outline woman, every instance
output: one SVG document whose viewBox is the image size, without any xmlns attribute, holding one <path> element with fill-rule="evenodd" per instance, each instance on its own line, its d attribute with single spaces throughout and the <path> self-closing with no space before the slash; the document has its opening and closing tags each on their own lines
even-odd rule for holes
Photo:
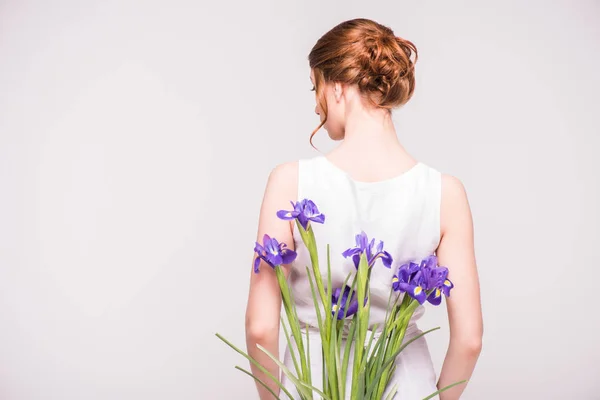
<svg viewBox="0 0 600 400">
<path fill-rule="evenodd" d="M 450 330 L 449 348 L 437 382 L 425 337 L 413 342 L 400 354 L 391 384 L 398 384 L 397 400 L 419 400 L 449 384 L 470 378 L 481 350 L 482 324 L 478 277 L 474 253 L 472 217 L 465 190 L 460 180 L 440 172 L 414 159 L 398 140 L 391 116 L 391 110 L 405 104 L 413 94 L 415 85 L 414 64 L 417 59 L 417 50 L 411 42 L 395 36 L 391 29 L 368 19 L 354 19 L 340 24 L 320 38 L 309 54 L 310 76 L 316 92 L 316 112 L 322 122 L 313 134 L 323 125 L 332 141 L 344 141 L 329 154 L 278 165 L 270 172 L 260 212 L 257 242 L 267 233 L 298 252 L 297 259 L 285 268 L 296 301 L 301 322 L 317 328 L 305 267 L 308 263 L 306 250 L 293 221 L 278 219 L 276 211 L 289 208 L 289 200 L 312 199 L 329 220 L 324 225 L 312 225 L 320 246 L 330 243 L 332 262 L 332 283 L 341 284 L 352 267 L 352 261 L 343 259 L 340 254 L 354 243 L 354 234 L 363 231 L 384 242 L 394 261 L 392 269 L 374 268 L 371 279 L 371 324 L 382 322 L 390 290 L 391 276 L 400 264 L 435 253 L 440 265 L 447 266 L 455 287 L 447 301 Z M 259 344 L 278 356 L 281 299 L 276 278 L 271 268 L 261 268 L 261 274 L 252 273 L 246 316 L 247 347 L 249 353 L 277 377 L 280 369 L 255 345 Z M 314 370 L 313 382 L 320 382 L 320 353 L 318 333 L 310 335 L 311 360 Z M 421 305 L 414 314 L 405 341 L 420 333 L 415 322 L 424 312 Z M 463 384 L 441 393 L 440 400 L 458 399 L 465 388 Z M 279 388 L 265 375 L 253 366 L 251 370 L 278 394 Z M 260 399 L 271 399 L 272 395 L 258 384 Z M 283 360 L 293 371 L 288 348 Z M 325 247 L 319 247 L 320 259 L 326 259 Z M 296 392 L 284 376 L 285 385 L 292 393 Z"/>
</svg>

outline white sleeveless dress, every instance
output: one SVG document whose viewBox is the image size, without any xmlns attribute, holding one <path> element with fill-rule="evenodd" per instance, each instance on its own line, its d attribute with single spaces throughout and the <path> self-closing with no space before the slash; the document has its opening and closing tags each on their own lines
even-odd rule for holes
<svg viewBox="0 0 600 400">
<path fill-rule="evenodd" d="M 325 224 L 312 223 L 317 242 L 320 268 L 325 283 L 327 278 L 327 243 L 330 247 L 332 287 L 341 287 L 349 273 L 356 270 L 351 258 L 343 258 L 342 251 L 355 246 L 355 235 L 363 231 L 371 238 L 384 241 L 384 247 L 393 257 L 392 269 L 387 269 L 379 259 L 372 269 L 370 293 L 371 302 L 370 325 L 382 324 L 385 318 L 391 287 L 392 277 L 400 265 L 410 260 L 420 260 L 436 252 L 440 239 L 441 173 L 425 164 L 420 162 L 407 171 L 393 178 L 375 182 L 363 182 L 354 180 L 343 170 L 333 164 L 324 155 L 299 160 L 298 200 L 305 198 L 313 200 L 325 218 Z M 395 372 L 385 393 L 384 399 L 393 386 L 398 385 L 395 400 L 421 400 L 436 391 L 436 375 L 425 338 L 423 337 L 410 344 L 399 356 Z M 291 266 L 289 281 L 295 301 L 300 322 L 310 326 L 310 355 L 313 385 L 321 388 L 322 372 L 320 340 L 309 281 L 306 275 L 306 266 L 311 266 L 308 252 L 294 223 L 294 242 L 298 256 Z M 404 340 L 408 340 L 421 332 L 415 322 L 424 313 L 424 306 L 419 306 L 415 311 Z M 291 371 L 295 371 L 289 349 L 286 345 L 283 362 Z M 285 387 L 298 399 L 300 398 L 294 386 L 284 375 L 282 379 Z M 348 394 L 352 376 L 349 372 L 346 390 Z M 282 390 L 281 399 L 287 398 Z"/>
</svg>

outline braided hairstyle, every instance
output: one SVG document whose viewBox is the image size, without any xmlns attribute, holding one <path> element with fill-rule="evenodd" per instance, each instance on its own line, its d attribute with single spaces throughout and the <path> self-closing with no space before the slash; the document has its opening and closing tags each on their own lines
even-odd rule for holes
<svg viewBox="0 0 600 400">
<path fill-rule="evenodd" d="M 368 19 L 358 18 L 340 23 L 322 36 L 316 43 L 310 52 L 308 58 L 310 67 L 314 72 L 317 100 L 325 118 L 310 136 L 311 146 L 313 136 L 324 124 L 327 119 L 327 105 L 324 93 L 324 82 L 338 82 L 350 85 L 356 85 L 364 99 L 374 107 L 386 109 L 390 112 L 394 108 L 402 106 L 412 97 L 415 86 L 414 65 L 418 58 L 416 46 L 411 42 L 396 36 L 390 28 Z"/>
</svg>

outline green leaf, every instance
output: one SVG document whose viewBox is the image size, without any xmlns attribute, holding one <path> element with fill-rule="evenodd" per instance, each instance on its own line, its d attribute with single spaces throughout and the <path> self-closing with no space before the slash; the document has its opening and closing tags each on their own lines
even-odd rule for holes
<svg viewBox="0 0 600 400">
<path fill-rule="evenodd" d="M 316 312 L 319 329 L 320 332 L 323 332 L 324 328 L 323 319 L 321 314 L 320 305 L 319 305 L 315 290 L 315 285 L 312 278 L 310 271 L 308 267 L 306 267 L 306 271 L 310 286 L 313 303 L 315 307 L 315 312 Z"/>
<path fill-rule="evenodd" d="M 357 324 L 354 318 L 350 324 L 350 330 L 348 335 L 346 339 L 346 343 L 344 353 L 342 368 L 342 379 L 345 383 L 347 378 L 347 370 L 349 362 L 350 351 L 351 345 L 354 339 Z M 344 386 L 344 396 L 345 394 L 345 385 Z"/>
<path fill-rule="evenodd" d="M 440 328 L 441 327 L 437 327 L 433 328 L 421 333 L 422 334 L 417 335 L 406 342 L 401 346 L 395 355 L 394 358 L 405 348 L 410 344 L 423 336 L 436 330 L 439 330 Z"/>
<path fill-rule="evenodd" d="M 383 363 L 385 353 L 390 342 L 391 326 L 395 318 L 397 309 L 398 308 L 395 304 L 399 296 L 399 293 L 394 300 L 394 305 L 392 305 L 392 300 L 395 291 L 391 290 L 388 300 L 388 305 L 386 309 L 386 316 L 384 320 L 384 328 L 382 334 L 376 343 L 370 365 L 369 366 L 369 381 L 373 380 L 378 367 Z"/>
<path fill-rule="evenodd" d="M 266 354 L 279 366 L 281 370 L 294 384 L 300 393 L 301 392 L 305 397 L 312 398 L 312 391 L 315 391 L 325 399 L 331 399 L 327 396 L 317 388 L 307 383 L 303 382 L 293 375 L 285 365 L 274 356 L 265 348 L 257 343 L 257 347 Z"/>
<path fill-rule="evenodd" d="M 317 318 L 319 326 L 319 331 L 321 339 L 322 355 L 322 376 L 323 388 L 328 394 L 331 386 L 326 379 L 326 376 L 331 376 L 329 373 L 329 369 L 331 365 L 329 352 L 325 352 L 324 349 L 329 349 L 330 347 L 329 335 L 327 331 L 326 324 L 321 317 L 319 308 L 320 306 L 318 302 L 315 290 L 315 286 L 312 279 L 311 273 L 306 266 L 307 275 L 310 284 L 313 301 L 317 314 Z M 329 313 L 325 312 L 325 314 L 331 314 L 329 311 Z M 334 389 L 335 385 L 333 385 Z"/>
<path fill-rule="evenodd" d="M 366 371 L 363 369 L 361 369 L 359 376 L 358 388 L 357 395 L 359 395 L 361 399 L 364 398 L 365 386 L 365 375 Z"/>
<path fill-rule="evenodd" d="M 386 398 L 386 400 L 392 400 L 395 395 L 396 395 L 397 391 L 398 384 L 395 384 L 391 389 L 391 390 Z"/>
<path fill-rule="evenodd" d="M 372 329 L 371 331 L 371 335 L 369 339 L 368 345 L 367 345 L 365 353 L 368 356 L 370 354 L 370 350 L 372 346 L 372 343 L 374 339 L 378 325 L 379 324 L 375 324 Z M 381 335 L 380 336 L 381 338 Z"/>
<path fill-rule="evenodd" d="M 315 276 L 317 287 L 322 300 L 323 304 L 326 304 L 326 296 L 319 267 L 318 254 L 314 232 L 310 224 L 307 232 L 302 229 L 306 234 L 306 240 L 305 242 L 309 251 L 311 262 Z"/>
<path fill-rule="evenodd" d="M 331 245 L 327 244 L 327 287 L 330 292 L 331 290 L 331 285 L 332 287 L 331 278 L 331 263 L 330 246 Z M 327 295 L 327 304 L 328 310 L 331 310 L 331 304 L 332 298 L 330 294 L 328 297 Z"/>
<path fill-rule="evenodd" d="M 310 343 L 309 330 L 309 326 L 307 323 L 305 326 L 306 338 L 307 348 L 306 346 L 307 358 L 307 363 L 309 367 L 309 373 L 313 374 L 312 373 L 311 369 L 310 354 Z"/>
<path fill-rule="evenodd" d="M 358 306 L 357 319 L 359 323 L 356 341 L 352 379 L 352 389 L 351 396 L 359 395 L 362 397 L 363 393 L 359 392 L 360 374 L 360 368 L 363 364 L 363 353 L 369 321 L 370 298 L 365 296 L 368 291 L 368 262 L 366 258 L 366 254 L 362 252 L 358 268 L 357 277 Z M 367 300 L 365 305 L 365 297 Z"/>
<path fill-rule="evenodd" d="M 440 393 L 441 393 L 451 388 L 460 384 L 468 382 L 467 380 L 462 380 L 464 381 L 457 382 L 447 386 L 435 392 L 423 399 L 424 400 L 429 400 L 431 399 Z"/>
<path fill-rule="evenodd" d="M 266 374 L 270 378 L 271 378 L 290 399 L 294 400 L 294 398 L 290 392 L 283 386 L 279 379 L 278 379 L 252 357 L 247 354 L 238 348 L 218 333 L 216 333 L 216 336 L 237 352 L 246 358 L 262 372 Z"/>
<path fill-rule="evenodd" d="M 281 324 L 283 328 L 289 351 L 291 355 L 294 366 L 296 373 L 296 374 L 300 375 L 301 374 L 301 370 L 296 357 L 295 350 L 292 344 L 290 336 L 285 324 L 284 319 L 283 321 L 282 319 Z"/>
<path fill-rule="evenodd" d="M 328 395 L 331 395 L 331 390 L 332 390 L 326 378 L 326 373 L 325 352 L 325 347 L 322 346 L 321 350 L 322 354 L 322 379 L 324 392 Z"/>
<path fill-rule="evenodd" d="M 343 398 L 344 389 L 345 383 L 342 379 L 342 372 L 340 362 L 340 343 L 339 339 L 341 336 L 336 333 L 332 335 L 334 342 L 333 347 L 335 366 L 335 370 L 338 387 L 337 393 L 339 398 Z M 343 321 L 339 321 L 339 325 L 343 327 Z M 341 332 L 342 328 L 339 329 Z"/>
<path fill-rule="evenodd" d="M 376 376 L 371 385 L 377 385 L 378 382 L 380 382 L 380 379 L 383 374 L 391 365 L 395 360 L 398 354 L 411 343 L 423 336 L 431 332 L 440 329 L 437 327 L 427 331 L 420 333 L 422 334 L 417 335 L 403 345 L 388 358 L 385 361 Z M 372 392 L 373 388 L 369 388 L 369 393 Z M 379 386 L 380 391 L 382 386 Z"/>
<path fill-rule="evenodd" d="M 254 375 L 250 372 L 238 366 L 235 366 L 235 368 L 241 371 L 250 376 L 254 379 L 260 384 L 267 390 L 276 398 L 274 399 L 280 400 L 280 399 L 276 393 L 260 379 Z"/>
<path fill-rule="evenodd" d="M 303 338 L 293 298 L 293 294 L 292 294 L 281 266 L 277 266 L 275 269 L 282 296 L 285 299 L 284 304 L 289 323 L 290 323 L 290 329 L 299 353 L 300 363 L 302 372 L 300 375 L 302 379 L 307 381 L 310 385 L 311 381 L 311 377 L 310 368 L 306 361 L 306 354 L 304 349 Z"/>
<path fill-rule="evenodd" d="M 391 364 L 386 364 L 385 362 L 398 348 L 404 339 L 405 333 L 414 312 L 419 305 L 420 304 L 410 297 L 411 296 L 404 295 L 402 302 L 395 312 L 396 314 L 391 325 L 391 336 L 387 343 L 384 354 L 384 359 L 380 363 L 378 375 L 379 377 L 373 380 L 378 382 L 374 392 L 373 391 L 375 398 L 380 398 L 383 394 L 385 387 L 391 376 L 393 368 L 390 367 Z"/>
</svg>

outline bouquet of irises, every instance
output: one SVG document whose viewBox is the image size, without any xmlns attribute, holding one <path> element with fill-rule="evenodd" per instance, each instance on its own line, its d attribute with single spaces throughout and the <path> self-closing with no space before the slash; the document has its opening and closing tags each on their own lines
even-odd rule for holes
<svg viewBox="0 0 600 400">
<path fill-rule="evenodd" d="M 295 307 L 294 299 L 281 266 L 295 261 L 297 253 L 265 233 L 262 244 L 257 242 L 254 249 L 257 256 L 254 265 L 254 272 L 259 273 L 261 260 L 274 269 L 279 285 L 286 318 L 281 320 L 295 371 L 291 370 L 262 346 L 258 345 L 280 368 L 283 374 L 293 383 L 302 399 L 355 400 L 381 399 L 396 367 L 395 360 L 402 350 L 422 336 L 439 328 L 426 331 L 404 342 L 404 337 L 411 318 L 417 307 L 427 301 L 434 305 L 440 305 L 443 296 L 449 296 L 453 285 L 448 276 L 448 269 L 437 265 L 437 258 L 434 254 L 419 262 L 409 262 L 400 266 L 392 281 L 388 308 L 383 326 L 369 327 L 370 304 L 369 293 L 371 271 L 379 258 L 385 268 L 392 268 L 392 256 L 384 250 L 382 241 L 370 240 L 364 231 L 356 235 L 356 244 L 342 253 L 344 257 L 351 258 L 356 268 L 356 273 L 349 274 L 342 287 L 333 288 L 331 284 L 331 268 L 329 244 L 327 248 L 327 270 L 325 276 L 321 273 L 316 240 L 311 223 L 324 223 L 325 218 L 312 200 L 304 199 L 295 203 L 291 202 L 293 210 L 279 210 L 276 215 L 282 220 L 295 220 L 302 239 L 310 254 L 311 266 L 306 266 L 316 314 L 322 349 L 322 387 L 315 387 L 312 382 L 308 326 L 301 326 Z M 218 337 L 243 356 L 273 380 L 281 388 L 281 394 L 294 399 L 278 378 L 272 375 L 254 359 L 217 333 Z M 262 381 L 251 373 L 238 366 L 236 368 L 251 376 L 277 399 L 281 398 Z M 437 391 L 425 399 L 433 398 L 439 393 L 465 381 L 461 381 Z M 354 343 L 354 356 L 350 366 L 350 345 Z M 392 399 L 398 389 L 392 387 L 387 398 Z M 346 385 L 348 374 L 351 374 L 350 394 Z"/>
</svg>

